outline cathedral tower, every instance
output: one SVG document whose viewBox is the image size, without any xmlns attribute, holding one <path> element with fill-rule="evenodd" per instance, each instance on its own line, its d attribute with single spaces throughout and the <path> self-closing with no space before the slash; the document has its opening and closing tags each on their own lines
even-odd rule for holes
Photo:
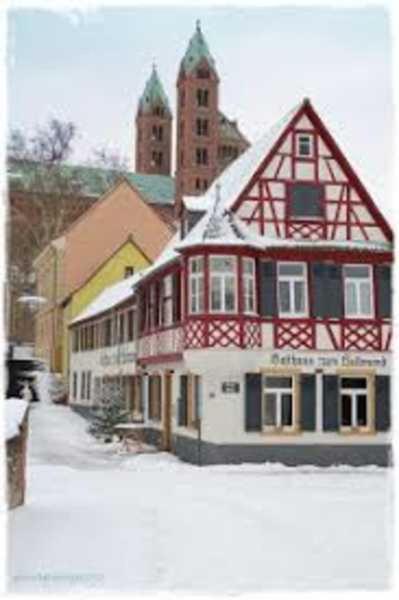
<svg viewBox="0 0 399 600">
<path fill-rule="evenodd" d="M 136 172 L 140 173 L 170 175 L 171 171 L 172 127 L 172 115 L 167 97 L 154 64 L 150 78 L 147 82 L 143 93 L 139 101 L 136 117 Z"/>
<path fill-rule="evenodd" d="M 199 21 L 197 21 L 196 30 L 191 38 L 186 52 L 181 62 L 177 82 L 177 132 L 176 155 L 176 181 L 177 211 L 179 212 L 182 195 L 198 195 L 204 193 L 216 176 L 218 171 L 218 140 L 219 136 L 218 107 L 218 90 L 219 80 L 214 61 L 200 27 Z"/>
</svg>

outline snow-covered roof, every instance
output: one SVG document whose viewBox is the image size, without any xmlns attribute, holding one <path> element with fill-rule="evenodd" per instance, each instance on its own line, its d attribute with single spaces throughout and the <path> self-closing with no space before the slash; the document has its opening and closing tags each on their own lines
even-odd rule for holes
<svg viewBox="0 0 399 600">
<path fill-rule="evenodd" d="M 29 405 L 27 401 L 17 398 L 10 398 L 5 401 L 6 427 L 6 440 L 9 440 L 19 435 L 20 431 L 20 427 L 24 418 Z"/>
<path fill-rule="evenodd" d="M 122 303 L 130 297 L 137 282 L 141 279 L 143 272 L 141 271 L 113 285 L 106 288 L 76 317 L 72 320 L 71 324 L 75 324 L 94 317 Z"/>
<path fill-rule="evenodd" d="M 142 273 L 143 278 L 147 278 L 148 276 L 152 274 L 159 269 L 165 266 L 171 262 L 179 256 L 178 251 L 177 253 L 178 242 L 180 239 L 180 227 L 172 238 L 171 238 L 158 258 L 153 264 L 146 269 Z"/>
<path fill-rule="evenodd" d="M 213 204 L 216 194 L 217 186 L 220 186 L 222 198 L 222 206 L 225 210 L 231 208 L 234 203 L 251 177 L 280 136 L 283 132 L 285 128 L 303 104 L 303 101 L 294 107 L 282 118 L 269 129 L 266 134 L 251 146 L 225 169 L 215 181 L 211 185 L 203 196 L 196 197 L 198 203 L 204 210 L 208 210 Z"/>
<path fill-rule="evenodd" d="M 203 211 L 207 210 L 208 206 L 203 204 L 203 200 L 204 196 L 190 196 L 186 195 L 188 196 L 183 196 L 182 200 L 184 205 L 187 210 L 192 211 Z"/>
</svg>

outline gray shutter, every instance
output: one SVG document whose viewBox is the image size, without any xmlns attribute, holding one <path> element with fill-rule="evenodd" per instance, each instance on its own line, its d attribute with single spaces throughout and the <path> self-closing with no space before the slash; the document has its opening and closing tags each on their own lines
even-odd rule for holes
<svg viewBox="0 0 399 600">
<path fill-rule="evenodd" d="M 391 267 L 387 265 L 377 265 L 375 272 L 377 287 L 377 300 L 378 312 L 377 316 L 381 318 L 390 318 L 392 315 L 392 298 Z"/>
<path fill-rule="evenodd" d="M 316 375 L 304 374 L 300 377 L 301 411 L 301 428 L 305 431 L 314 431 L 316 426 Z"/>
<path fill-rule="evenodd" d="M 323 430 L 328 431 L 336 431 L 339 427 L 339 377 L 335 375 L 323 375 Z"/>
<path fill-rule="evenodd" d="M 269 317 L 276 316 L 277 312 L 276 299 L 276 263 L 268 261 L 261 261 L 259 266 L 260 280 L 260 315 Z"/>
<path fill-rule="evenodd" d="M 187 426 L 187 411 L 188 379 L 187 375 L 180 375 L 180 394 L 178 406 L 178 426 Z"/>
<path fill-rule="evenodd" d="M 245 373 L 245 427 L 246 431 L 260 431 L 262 428 L 262 409 L 261 405 L 262 399 L 262 392 L 261 388 L 262 382 L 261 374 L 257 373 Z"/>
<path fill-rule="evenodd" d="M 342 269 L 341 265 L 337 265 L 325 263 L 314 263 L 312 266 L 312 286 L 313 314 L 315 317 L 326 318 L 341 318 L 343 315 L 343 297 L 342 274 Z"/>
<path fill-rule="evenodd" d="M 342 265 L 327 264 L 326 277 L 327 277 L 326 286 L 326 296 L 327 314 L 326 316 L 334 318 L 341 318 L 343 315 L 343 296 L 342 273 Z"/>
<path fill-rule="evenodd" d="M 386 431 L 390 429 L 391 420 L 390 415 L 390 377 L 385 375 L 375 376 L 375 427 L 377 431 Z"/>
<path fill-rule="evenodd" d="M 312 288 L 313 310 L 313 316 L 322 318 L 327 316 L 326 288 L 327 272 L 327 265 L 324 263 L 313 263 L 311 267 L 312 277 Z"/>
</svg>

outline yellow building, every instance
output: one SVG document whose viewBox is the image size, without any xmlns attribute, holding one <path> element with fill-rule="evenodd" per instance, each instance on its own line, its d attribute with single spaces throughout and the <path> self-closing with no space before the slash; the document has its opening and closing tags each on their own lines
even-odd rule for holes
<svg viewBox="0 0 399 600">
<path fill-rule="evenodd" d="M 69 367 L 69 339 L 68 324 L 90 304 L 104 289 L 126 277 L 149 266 L 151 262 L 148 258 L 134 242 L 131 236 L 118 248 L 116 252 L 105 261 L 88 279 L 83 285 L 67 298 L 64 301 L 62 307 L 62 334 L 63 338 L 62 347 L 62 373 L 66 379 Z"/>
</svg>

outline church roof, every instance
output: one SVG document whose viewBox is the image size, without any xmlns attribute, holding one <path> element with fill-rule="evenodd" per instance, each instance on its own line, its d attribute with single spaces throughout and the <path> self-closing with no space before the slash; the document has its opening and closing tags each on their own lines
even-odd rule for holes
<svg viewBox="0 0 399 600">
<path fill-rule="evenodd" d="M 222 141 L 227 141 L 231 140 L 237 142 L 241 142 L 249 146 L 249 143 L 238 127 L 237 121 L 229 119 L 225 114 L 219 111 L 218 115 L 219 123 L 219 130 Z"/>
<path fill-rule="evenodd" d="M 165 92 L 157 71 L 155 65 L 153 65 L 152 73 L 146 83 L 144 91 L 139 101 L 138 110 L 143 113 L 149 112 L 157 106 L 161 106 L 166 110 L 168 114 L 171 114 L 168 98 Z"/>
<path fill-rule="evenodd" d="M 181 63 L 181 67 L 186 73 L 190 73 L 204 58 L 208 63 L 215 71 L 215 61 L 211 54 L 208 46 L 200 26 L 200 22 L 197 21 L 195 31 L 189 42 L 189 44 Z"/>
<path fill-rule="evenodd" d="M 98 197 L 102 195 L 121 177 L 125 177 L 137 190 L 147 202 L 169 206 L 174 206 L 175 184 L 174 178 L 165 175 L 136 173 L 129 171 L 78 165 L 63 164 L 56 167 L 61 170 L 61 175 L 75 182 L 77 191 L 83 196 L 92 197 Z M 20 161 L 10 163 L 8 170 L 9 185 L 11 191 L 26 192 L 31 192 L 38 170 L 47 168 L 39 163 Z"/>
</svg>

